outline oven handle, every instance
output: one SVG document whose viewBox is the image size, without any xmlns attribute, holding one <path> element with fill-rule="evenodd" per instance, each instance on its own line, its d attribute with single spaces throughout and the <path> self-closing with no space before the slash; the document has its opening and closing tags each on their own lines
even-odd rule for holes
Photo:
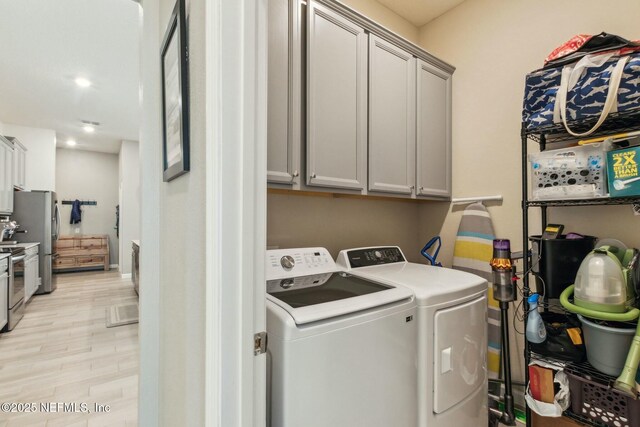
<svg viewBox="0 0 640 427">
<path fill-rule="evenodd" d="M 22 255 L 15 257 L 11 257 L 11 261 L 12 263 L 16 263 L 21 261 L 25 259 L 26 257 L 26 255 Z"/>
</svg>

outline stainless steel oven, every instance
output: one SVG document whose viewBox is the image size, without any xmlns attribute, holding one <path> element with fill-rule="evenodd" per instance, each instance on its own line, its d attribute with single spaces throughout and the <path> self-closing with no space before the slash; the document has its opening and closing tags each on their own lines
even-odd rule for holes
<svg viewBox="0 0 640 427">
<path fill-rule="evenodd" d="M 24 249 L 12 251 L 9 264 L 8 315 L 8 323 L 6 327 L 9 331 L 13 330 L 23 316 L 24 312 L 25 285 L 24 278 L 24 261 L 26 257 Z"/>
</svg>

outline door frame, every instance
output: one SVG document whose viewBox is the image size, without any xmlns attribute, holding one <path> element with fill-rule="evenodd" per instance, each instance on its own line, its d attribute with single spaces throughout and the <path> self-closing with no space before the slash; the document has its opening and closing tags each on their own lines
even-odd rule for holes
<svg viewBox="0 0 640 427">
<path fill-rule="evenodd" d="M 266 330 L 265 283 L 266 220 L 267 134 L 267 0 L 209 0 L 206 9 L 206 124 L 207 165 L 206 186 L 206 329 L 205 426 L 264 426 L 266 422 L 266 354 L 253 355 L 254 333 Z"/>
<path fill-rule="evenodd" d="M 266 425 L 266 354 L 254 355 L 254 333 L 266 330 L 265 286 L 264 271 L 266 244 L 266 179 L 267 13 L 267 0 L 206 0 L 204 36 L 206 48 L 205 71 L 206 137 L 206 172 L 205 185 L 206 211 L 206 272 L 205 327 L 204 408 L 193 407 L 189 411 L 203 411 L 206 426 L 254 427 Z M 140 359 L 139 419 L 141 427 L 162 425 L 159 409 L 172 403 L 163 401 L 163 385 L 159 381 L 161 353 L 160 335 L 161 313 L 159 260 L 163 234 L 160 228 L 162 211 L 161 184 L 161 137 L 160 55 L 142 54 L 141 64 L 143 89 L 141 120 L 141 166 L 142 219 L 141 229 L 145 247 L 141 254 L 141 277 L 152 286 L 141 287 L 140 322 Z M 141 47 L 144 52 L 160 52 L 160 5 L 156 1 L 140 0 L 144 8 Z"/>
</svg>

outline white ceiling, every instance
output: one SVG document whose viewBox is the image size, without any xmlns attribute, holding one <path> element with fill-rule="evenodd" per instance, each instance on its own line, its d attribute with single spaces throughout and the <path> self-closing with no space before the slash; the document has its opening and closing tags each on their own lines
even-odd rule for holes
<svg viewBox="0 0 640 427">
<path fill-rule="evenodd" d="M 62 146 L 69 137 L 76 139 L 79 149 L 117 153 L 122 139 L 137 140 L 139 124 L 139 30 L 141 11 L 139 4 L 130 0 L 0 0 L 0 122 L 51 129 L 56 130 L 58 146 Z M 86 134 L 82 129 L 82 119 L 100 123 L 94 134 Z M 73 80 L 78 76 L 88 78 L 94 85 L 85 89 L 78 87 Z"/>
<path fill-rule="evenodd" d="M 420 27 L 434 19 L 463 2 L 465 0 L 377 0 L 377 1 L 412 23 L 415 26 Z"/>
</svg>

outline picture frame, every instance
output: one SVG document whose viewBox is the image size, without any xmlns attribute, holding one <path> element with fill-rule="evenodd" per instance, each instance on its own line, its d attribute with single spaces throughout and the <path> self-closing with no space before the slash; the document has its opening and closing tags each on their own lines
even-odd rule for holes
<svg viewBox="0 0 640 427">
<path fill-rule="evenodd" d="M 163 181 L 168 182 L 186 173 L 190 170 L 189 112 L 188 47 L 185 0 L 177 0 L 167 27 L 161 49 L 162 107 L 163 125 Z"/>
</svg>

